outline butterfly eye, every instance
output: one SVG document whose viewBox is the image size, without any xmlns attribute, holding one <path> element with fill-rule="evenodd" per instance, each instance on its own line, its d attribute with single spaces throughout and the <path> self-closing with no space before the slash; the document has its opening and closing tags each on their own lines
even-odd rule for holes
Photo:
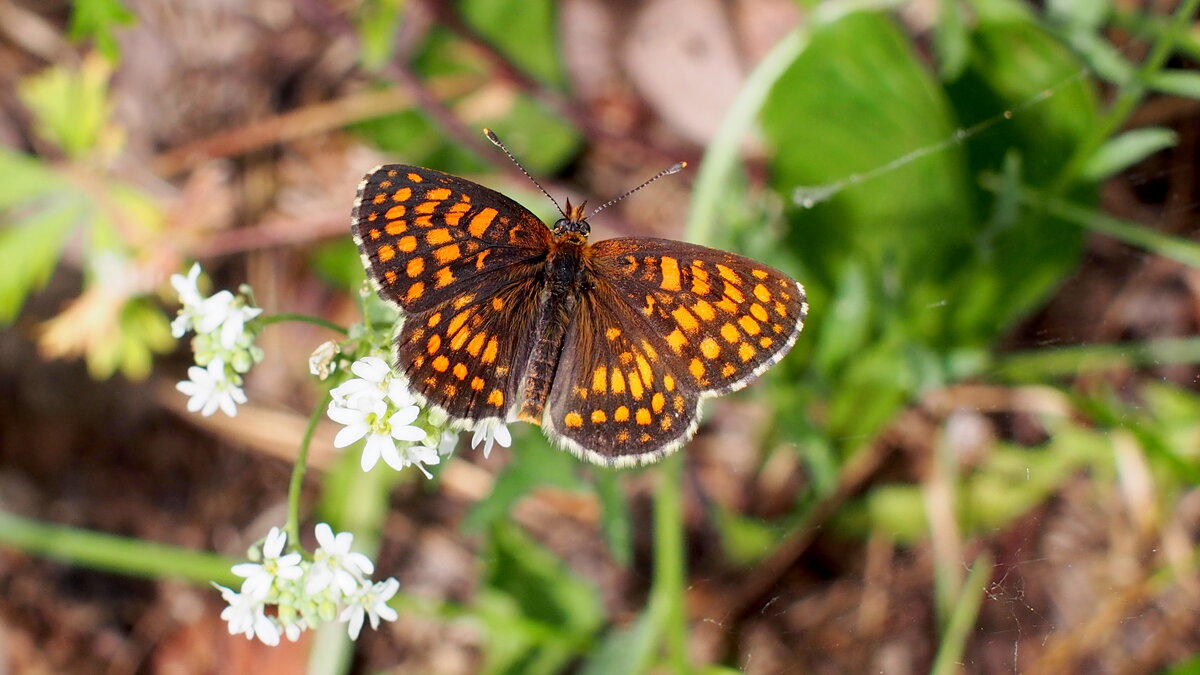
<svg viewBox="0 0 1200 675">
<path fill-rule="evenodd" d="M 556 221 L 553 230 L 555 234 L 561 234 L 567 232 L 577 233 L 586 236 L 590 234 L 590 224 L 585 220 L 572 220 L 568 218 L 563 218 Z"/>
</svg>

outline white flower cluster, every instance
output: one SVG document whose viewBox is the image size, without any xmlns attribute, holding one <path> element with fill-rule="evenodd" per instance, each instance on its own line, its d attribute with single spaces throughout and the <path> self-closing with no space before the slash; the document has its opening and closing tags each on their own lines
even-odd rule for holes
<svg viewBox="0 0 1200 675">
<path fill-rule="evenodd" d="M 243 634 L 249 639 L 257 638 L 267 645 L 278 645 L 282 636 L 295 642 L 305 630 L 333 620 L 345 621 L 350 639 L 357 639 L 366 620 L 376 629 L 381 619 L 395 621 L 398 613 L 387 604 L 400 587 L 395 578 L 373 583 L 368 576 L 374 572 L 374 564 L 365 555 L 351 551 L 353 535 L 347 532 L 334 534 L 329 524 L 319 523 L 315 529 L 318 546 L 310 561 L 297 551 L 284 553 L 288 535 L 278 528 L 272 528 L 258 550 L 251 555 L 259 561 L 233 565 L 232 573 L 244 578 L 240 592 L 215 584 L 228 605 L 220 615 L 228 623 L 229 634 Z"/>
<path fill-rule="evenodd" d="M 415 465 L 426 477 L 432 477 L 425 466 L 438 464 L 443 456 L 451 453 L 457 441 L 457 432 L 450 430 L 446 416 L 435 410 L 423 410 L 405 386 L 403 380 L 395 376 L 385 360 L 378 356 L 366 356 L 351 364 L 351 372 L 357 376 L 334 388 L 327 413 L 334 421 L 344 425 L 335 438 L 334 447 L 344 448 L 366 437 L 366 441 L 361 458 L 361 468 L 367 472 L 382 458 L 387 465 L 396 470 Z M 493 421 L 475 425 L 472 448 L 484 443 L 485 458 L 495 442 L 507 448 L 511 443 L 511 436 L 506 426 Z"/>
<path fill-rule="evenodd" d="M 178 294 L 182 307 L 171 325 L 173 337 L 180 338 L 190 330 L 196 334 L 191 342 L 196 364 L 188 369 L 188 379 L 177 383 L 177 389 L 189 397 L 187 410 L 209 416 L 219 409 L 231 417 L 236 415 L 238 405 L 247 401 L 242 387 L 242 375 L 263 358 L 262 350 L 253 343 L 259 328 L 251 321 L 262 313 L 261 309 L 250 305 L 246 297 L 223 290 L 209 297 L 202 296 L 196 285 L 202 268 L 194 263 L 187 275 L 174 274 L 170 282 Z"/>
</svg>

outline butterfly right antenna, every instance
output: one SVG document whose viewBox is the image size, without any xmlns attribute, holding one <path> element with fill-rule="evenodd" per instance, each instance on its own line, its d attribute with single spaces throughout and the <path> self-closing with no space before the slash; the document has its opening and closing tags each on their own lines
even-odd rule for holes
<svg viewBox="0 0 1200 675">
<path fill-rule="evenodd" d="M 483 131 L 488 140 L 501 149 L 512 162 L 557 208 L 564 218 L 569 218 L 558 203 L 543 187 L 521 164 L 495 134 L 489 128 L 484 128 Z"/>
</svg>

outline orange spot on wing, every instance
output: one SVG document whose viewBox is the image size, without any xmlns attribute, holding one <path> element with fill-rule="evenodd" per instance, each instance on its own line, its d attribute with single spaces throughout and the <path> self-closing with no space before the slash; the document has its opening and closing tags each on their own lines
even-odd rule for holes
<svg viewBox="0 0 1200 675">
<path fill-rule="evenodd" d="M 703 381 L 706 371 L 705 367 L 701 361 L 697 358 L 693 358 L 689 365 L 689 371 L 697 381 Z"/>
<path fill-rule="evenodd" d="M 644 389 L 642 381 L 638 373 L 631 370 L 627 376 L 628 383 L 630 392 L 635 400 L 641 400 L 644 393 Z"/>
<path fill-rule="evenodd" d="M 458 244 L 452 244 L 435 250 L 434 255 L 439 263 L 444 265 L 460 258 L 461 254 L 460 248 Z"/>
<path fill-rule="evenodd" d="M 621 335 L 621 329 L 613 327 L 606 330 L 605 336 L 609 341 L 614 340 Z"/>
<path fill-rule="evenodd" d="M 467 330 L 461 330 L 453 336 L 450 342 L 450 347 L 455 350 L 460 350 L 472 334 Z"/>
<path fill-rule="evenodd" d="M 583 419 L 581 415 L 577 412 L 571 411 L 564 416 L 564 422 L 567 427 L 574 428 L 582 427 Z"/>
<path fill-rule="evenodd" d="M 629 408 L 623 405 L 617 408 L 614 412 L 614 420 L 618 422 L 624 422 L 628 420 L 630 415 Z"/>
<path fill-rule="evenodd" d="M 693 333 L 697 331 L 699 327 L 699 323 L 695 316 L 684 307 L 679 307 L 672 311 L 672 316 L 682 329 L 689 333 Z"/>
<path fill-rule="evenodd" d="M 721 264 L 717 264 L 716 267 L 720 276 L 728 282 L 737 283 L 741 283 L 741 278 L 730 268 Z"/>
<path fill-rule="evenodd" d="M 410 259 L 406 265 L 406 275 L 411 278 L 419 276 L 424 270 L 424 259 L 420 257 L 416 257 Z"/>
<path fill-rule="evenodd" d="M 474 377 L 472 380 L 470 385 L 472 390 L 478 391 L 482 391 L 485 385 L 485 381 L 479 377 Z"/>
<path fill-rule="evenodd" d="M 744 315 L 738 318 L 738 323 L 747 334 L 752 335 L 757 335 L 761 330 L 759 323 L 749 316 Z"/>
<path fill-rule="evenodd" d="M 490 364 L 494 362 L 498 354 L 498 341 L 495 337 L 489 338 L 489 340 L 480 361 L 485 364 Z"/>
<path fill-rule="evenodd" d="M 411 302 L 423 296 L 425 291 L 423 282 L 416 282 L 409 287 L 405 297 L 406 302 Z"/>
<path fill-rule="evenodd" d="M 449 366 L 449 361 L 447 357 L 443 356 L 439 356 L 431 362 L 431 367 L 438 372 L 445 372 Z"/>
<path fill-rule="evenodd" d="M 386 199 L 386 194 L 380 193 L 375 196 L 372 200 L 372 203 L 377 205 L 383 203 Z"/>
<path fill-rule="evenodd" d="M 398 202 L 407 202 L 411 197 L 411 189 L 408 187 L 402 187 L 395 192 L 392 196 L 392 200 Z"/>
<path fill-rule="evenodd" d="M 397 275 L 395 271 L 391 270 L 385 270 L 384 275 L 385 279 L 389 285 L 394 284 L 397 279 Z"/>
<path fill-rule="evenodd" d="M 728 342 L 732 344 L 737 342 L 741 339 L 740 334 L 736 327 L 730 323 L 725 323 L 720 330 L 722 337 Z"/>
<path fill-rule="evenodd" d="M 431 355 L 435 354 L 440 348 L 442 340 L 441 336 L 435 333 L 429 339 L 427 343 L 427 352 Z"/>
<path fill-rule="evenodd" d="M 591 413 L 591 421 L 596 424 L 603 423 L 607 421 L 607 416 L 605 411 L 597 409 Z"/>
<path fill-rule="evenodd" d="M 611 389 L 613 393 L 623 393 L 625 390 L 625 381 L 623 373 L 618 368 L 613 368 L 611 372 Z"/>
<path fill-rule="evenodd" d="M 653 371 L 647 360 L 639 354 L 635 358 L 638 371 L 640 374 L 643 381 L 648 384 L 653 383 Z"/>
<path fill-rule="evenodd" d="M 709 337 L 705 337 L 700 344 L 700 348 L 703 355 L 710 360 L 715 359 L 720 355 L 720 349 L 716 341 Z"/>
<path fill-rule="evenodd" d="M 760 346 L 764 349 L 770 348 L 773 343 L 772 339 L 768 337 L 762 337 L 759 342 Z"/>
<path fill-rule="evenodd" d="M 649 410 L 645 408 L 638 408 L 635 414 L 636 423 L 643 426 L 651 424 L 651 415 Z"/>
<path fill-rule="evenodd" d="M 606 393 L 607 389 L 607 368 L 604 366 L 600 366 L 593 370 L 592 379 L 592 390 L 598 394 Z"/>
<path fill-rule="evenodd" d="M 453 240 L 453 238 L 450 232 L 447 228 L 436 228 L 428 231 L 425 236 L 427 243 L 431 246 L 435 246 L 447 243 Z"/>
<path fill-rule="evenodd" d="M 423 178 L 419 174 L 415 173 L 407 173 L 407 179 L 411 182 L 415 183 L 419 183 L 423 182 Z"/>
<path fill-rule="evenodd" d="M 468 232 L 474 237 L 481 238 L 498 214 L 497 210 L 489 207 L 483 209 L 472 218 L 468 226 Z"/>
<path fill-rule="evenodd" d="M 484 261 L 486 257 L 490 254 L 491 250 L 489 249 L 485 249 L 476 256 L 475 267 L 478 270 L 483 269 L 484 265 Z"/>
<path fill-rule="evenodd" d="M 674 391 L 675 387 L 675 380 L 673 376 L 668 374 L 669 375 L 664 375 L 663 380 L 664 388 L 669 392 Z"/>
<path fill-rule="evenodd" d="M 738 304 L 734 302 L 727 297 L 721 297 L 723 298 L 715 303 L 716 306 L 726 312 L 731 313 L 737 313 L 738 309 Z"/>
<path fill-rule="evenodd" d="M 722 368 L 722 376 L 728 378 L 736 372 L 736 368 L 731 364 L 726 363 Z"/>
<path fill-rule="evenodd" d="M 724 286 L 723 292 L 726 297 L 737 303 L 741 303 L 744 302 L 745 298 L 744 294 L 736 287 L 729 283 L 725 283 Z"/>
<path fill-rule="evenodd" d="M 396 236 L 402 234 L 407 231 L 407 226 L 406 221 L 400 220 L 393 221 L 389 221 L 384 230 L 390 235 Z"/>
<path fill-rule="evenodd" d="M 401 252 L 410 253 L 416 250 L 417 246 L 417 241 L 415 237 L 410 235 L 400 238 L 397 242 L 397 247 Z"/>
<path fill-rule="evenodd" d="M 454 275 L 449 267 L 442 267 L 437 270 L 436 275 L 436 287 L 441 288 L 448 286 L 455 281 Z"/>
<path fill-rule="evenodd" d="M 768 314 L 765 308 L 759 304 L 755 303 L 750 306 L 750 311 L 754 318 L 762 322 L 768 321 Z"/>
<path fill-rule="evenodd" d="M 494 389 L 488 394 L 487 403 L 496 406 L 502 406 L 504 403 L 504 393 L 498 389 Z"/>
<path fill-rule="evenodd" d="M 667 337 L 667 341 L 672 350 L 677 354 L 681 353 L 684 346 L 688 342 L 686 338 L 679 329 L 674 329 Z"/>
<path fill-rule="evenodd" d="M 505 303 L 503 298 L 498 297 L 494 297 L 491 302 L 492 308 L 497 311 L 502 310 Z"/>
<path fill-rule="evenodd" d="M 709 303 L 703 300 L 700 300 L 692 306 L 692 309 L 702 320 L 709 321 L 715 318 L 715 311 Z"/>
<path fill-rule="evenodd" d="M 414 208 L 414 213 L 421 214 L 433 214 L 439 203 L 437 202 L 426 201 L 419 204 Z"/>
<path fill-rule="evenodd" d="M 665 406 L 665 396 L 661 393 L 655 393 L 652 397 L 651 402 L 651 406 L 655 414 L 662 412 Z"/>
<path fill-rule="evenodd" d="M 428 190 L 425 194 L 425 198 L 429 200 L 438 201 L 442 201 L 448 199 L 451 195 L 451 190 L 444 188 L 436 188 Z"/>
<path fill-rule="evenodd" d="M 470 356 L 478 357 L 482 351 L 486 336 L 484 333 L 477 333 L 468 345 L 466 350 L 472 355 Z"/>
<path fill-rule="evenodd" d="M 395 250 L 390 244 L 385 244 L 378 247 L 376 251 L 378 259 L 382 262 L 387 262 L 394 258 L 396 254 Z"/>
<path fill-rule="evenodd" d="M 384 215 L 387 220 L 395 220 L 403 217 L 406 213 L 406 206 L 402 204 L 398 204 L 388 209 Z"/>
<path fill-rule="evenodd" d="M 456 363 L 453 368 L 452 372 L 455 377 L 460 380 L 465 380 L 468 371 L 466 366 L 462 363 Z"/>
<path fill-rule="evenodd" d="M 768 302 L 771 298 L 771 292 L 761 283 L 754 286 L 753 293 L 756 298 L 762 302 Z"/>
<path fill-rule="evenodd" d="M 752 346 L 747 343 L 743 343 L 739 346 L 738 353 L 743 362 L 747 362 L 754 358 L 757 352 Z"/>
<path fill-rule="evenodd" d="M 760 269 L 755 269 L 751 271 L 753 276 L 759 279 L 765 279 L 770 275 L 767 271 Z"/>
<path fill-rule="evenodd" d="M 680 271 L 678 262 L 675 258 L 664 256 L 661 260 L 660 270 L 661 276 L 661 286 L 664 290 L 675 291 L 681 290 L 680 277 Z"/>
<path fill-rule="evenodd" d="M 436 326 L 440 322 L 442 315 L 440 312 L 436 312 L 430 316 L 427 322 L 427 326 L 432 327 Z"/>
<path fill-rule="evenodd" d="M 447 329 L 447 334 L 452 335 L 458 332 L 460 330 L 472 313 L 470 309 L 459 313 L 450 319 Z"/>
</svg>

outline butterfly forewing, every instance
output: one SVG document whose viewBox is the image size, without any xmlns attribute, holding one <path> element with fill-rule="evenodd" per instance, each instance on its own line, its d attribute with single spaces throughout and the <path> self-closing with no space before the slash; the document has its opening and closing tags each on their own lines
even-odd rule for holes
<svg viewBox="0 0 1200 675">
<path fill-rule="evenodd" d="M 593 245 L 593 262 L 597 276 L 609 281 L 630 308 L 646 319 L 648 337 L 662 348 L 664 360 L 687 375 L 688 386 L 711 396 L 742 388 L 784 356 L 803 327 L 808 308 L 802 287 L 785 274 L 759 262 L 727 252 L 687 243 L 657 239 L 621 238 L 603 241 Z"/>
<path fill-rule="evenodd" d="M 482 278 L 546 255 L 552 239 L 545 225 L 528 210 L 499 193 L 472 182 L 434 170 L 406 165 L 384 165 L 369 173 L 360 185 L 352 220 L 352 231 L 366 267 L 381 295 L 407 312 L 419 312 L 434 308 L 467 289 L 484 282 Z"/>
<path fill-rule="evenodd" d="M 799 333 L 808 310 L 802 288 L 787 275 L 753 260 L 714 249 L 668 240 L 627 238 L 602 241 L 591 247 L 591 290 L 587 292 L 569 330 L 543 424 L 549 433 L 575 453 L 597 463 L 624 465 L 650 463 L 689 440 L 697 425 L 700 399 L 744 387 L 784 355 Z"/>
</svg>

